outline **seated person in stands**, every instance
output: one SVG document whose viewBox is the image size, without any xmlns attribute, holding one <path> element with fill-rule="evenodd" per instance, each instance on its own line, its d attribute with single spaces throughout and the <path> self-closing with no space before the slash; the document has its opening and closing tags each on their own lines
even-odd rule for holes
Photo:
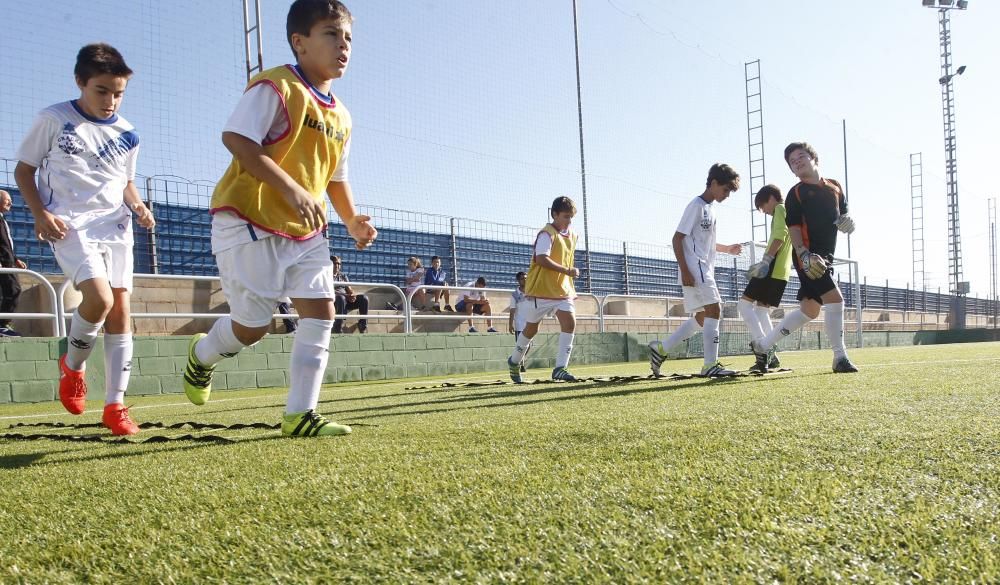
<svg viewBox="0 0 1000 585">
<path fill-rule="evenodd" d="M 484 291 L 476 291 L 475 289 L 485 288 L 487 284 L 485 277 L 480 277 L 473 281 L 469 281 L 460 292 L 461 297 L 455 307 L 456 311 L 470 316 L 469 321 L 469 333 L 476 333 L 477 331 L 471 318 L 471 314 L 491 316 L 492 312 L 491 305 Z M 493 327 L 492 320 L 487 318 L 487 332 L 494 333 L 498 332 Z"/>
<path fill-rule="evenodd" d="M 422 266 L 422 262 L 418 257 L 412 256 L 407 261 L 407 273 L 405 279 L 405 293 L 409 296 L 411 292 L 416 291 L 413 295 L 412 300 L 412 306 L 415 308 L 424 308 L 426 300 L 425 292 L 420 287 L 424 282 L 425 269 Z"/>
<path fill-rule="evenodd" d="M 443 286 L 447 284 L 446 278 L 447 274 L 441 266 L 441 260 L 439 256 L 433 256 L 431 259 L 431 267 L 425 271 L 424 281 L 424 285 Z M 428 292 L 433 296 L 433 311 L 437 312 L 441 312 L 440 299 L 443 297 L 445 301 L 444 311 L 453 312 L 450 302 L 450 295 L 448 289 L 436 289 Z"/>
<path fill-rule="evenodd" d="M 346 273 L 342 272 L 342 261 L 339 256 L 331 255 L 333 278 L 335 285 L 335 314 L 342 315 L 357 309 L 360 315 L 368 315 L 369 300 L 365 294 L 356 294 L 349 284 L 349 279 Z M 344 318 L 335 318 L 331 332 L 338 334 L 343 332 Z M 367 319 L 361 318 L 358 323 L 358 333 L 367 333 Z"/>
</svg>

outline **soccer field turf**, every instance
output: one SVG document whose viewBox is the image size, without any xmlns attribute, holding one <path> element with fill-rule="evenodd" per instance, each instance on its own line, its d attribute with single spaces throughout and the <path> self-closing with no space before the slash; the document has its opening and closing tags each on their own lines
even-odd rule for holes
<svg viewBox="0 0 1000 585">
<path fill-rule="evenodd" d="M 997 583 L 1000 579 L 1000 343 L 855 350 L 858 374 L 833 375 L 829 351 L 782 354 L 788 374 L 712 381 L 698 379 L 413 389 L 443 381 L 426 379 L 325 387 L 319 411 L 354 427 L 353 435 L 327 439 L 287 439 L 270 429 L 146 429 L 134 440 L 191 435 L 220 439 L 140 443 L 71 442 L 70 435 L 111 438 L 103 429 L 15 425 L 96 423 L 100 404 L 92 400 L 85 415 L 71 418 L 57 403 L 0 406 L 0 434 L 58 433 L 63 439 L 0 440 L 0 583 L 221 582 L 331 583 L 336 582 L 828 582 L 836 581 Z M 286 390 L 218 392 L 204 408 L 189 405 L 182 394 L 129 399 L 137 423 L 278 423 Z M 571 367 L 578 376 L 646 375 L 647 363 Z M 700 360 L 666 361 L 663 372 L 694 373 Z M 505 374 L 452 377 L 451 382 L 498 380 Z M 725 363 L 745 369 L 753 357 L 737 357 Z M 528 380 L 550 372 L 528 371 Z"/>
</svg>

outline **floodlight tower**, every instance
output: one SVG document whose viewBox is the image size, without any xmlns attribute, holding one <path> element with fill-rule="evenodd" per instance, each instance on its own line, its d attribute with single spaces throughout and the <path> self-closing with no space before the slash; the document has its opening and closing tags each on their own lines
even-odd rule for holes
<svg viewBox="0 0 1000 585">
<path fill-rule="evenodd" d="M 260 0 L 242 0 L 244 30 L 245 60 L 245 70 L 248 83 L 255 73 L 263 72 L 263 56 L 261 22 Z M 251 1 L 253 5 L 252 10 L 250 5 Z M 256 54 L 253 53 L 256 47 Z"/>
<path fill-rule="evenodd" d="M 959 218 L 955 125 L 953 78 L 964 73 L 966 66 L 960 66 L 953 74 L 952 69 L 950 14 L 951 10 L 967 10 L 968 0 L 922 0 L 922 6 L 938 10 L 941 68 L 942 76 L 938 79 L 941 88 L 944 128 L 944 140 L 946 161 L 947 211 L 949 245 L 949 271 L 950 291 L 953 295 L 950 324 L 952 328 L 964 328 L 965 320 L 965 296 L 969 290 L 968 283 L 962 281 L 962 263 Z"/>
</svg>

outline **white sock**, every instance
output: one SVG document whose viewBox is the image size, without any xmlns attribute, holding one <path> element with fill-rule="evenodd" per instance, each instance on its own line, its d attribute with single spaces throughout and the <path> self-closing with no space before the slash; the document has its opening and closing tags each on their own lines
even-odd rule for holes
<svg viewBox="0 0 1000 585">
<path fill-rule="evenodd" d="M 104 336 L 104 355 L 106 386 L 105 404 L 123 404 L 125 395 L 129 381 L 132 366 L 133 346 L 133 337 L 131 333 L 117 334 L 106 334 Z"/>
<path fill-rule="evenodd" d="M 523 332 L 517 337 L 515 349 L 510 358 L 510 363 L 520 364 L 523 360 L 531 344 L 531 339 L 526 337 Z"/>
<path fill-rule="evenodd" d="M 765 336 L 763 343 L 764 348 L 769 348 L 775 345 L 781 338 L 786 336 L 799 329 L 811 321 L 812 319 L 803 313 L 798 308 L 786 314 L 777 327 Z"/>
<path fill-rule="evenodd" d="M 705 365 L 713 365 L 718 361 L 720 344 L 719 332 L 720 330 L 720 320 L 711 318 L 705 317 L 704 322 L 703 340 L 704 344 L 704 361 Z"/>
<path fill-rule="evenodd" d="M 737 304 L 738 312 L 747 326 L 751 339 L 760 339 L 764 337 L 767 332 L 763 330 L 762 325 L 759 321 L 758 315 L 752 302 L 741 298 Z"/>
<path fill-rule="evenodd" d="M 217 320 L 206 337 L 202 338 L 195 346 L 195 356 L 200 363 L 205 366 L 212 366 L 228 357 L 232 357 L 245 347 L 236 337 L 233 331 L 231 318 L 227 316 Z"/>
<path fill-rule="evenodd" d="M 329 346 L 333 321 L 308 318 L 299 319 L 299 326 L 296 332 L 291 354 L 290 363 L 291 382 L 285 414 L 301 413 L 316 408 L 323 377 L 329 357 Z"/>
<path fill-rule="evenodd" d="M 81 317 L 77 308 L 72 317 L 70 329 L 67 338 L 67 345 L 66 364 L 70 369 L 78 371 L 85 369 L 85 361 L 92 352 L 98 333 L 104 323 L 90 323 Z"/>
<path fill-rule="evenodd" d="M 561 332 L 559 336 L 559 346 L 555 364 L 555 368 L 564 368 L 568 365 L 572 351 L 573 345 L 574 333 L 569 333 Z"/>
<path fill-rule="evenodd" d="M 686 321 L 676 330 L 669 336 L 667 340 L 660 344 L 661 354 L 693 336 L 699 332 L 702 328 L 694 317 Z"/>
<path fill-rule="evenodd" d="M 824 320 L 825 330 L 834 353 L 835 358 L 839 359 L 847 356 L 844 340 L 844 308 L 843 303 L 824 304 Z"/>
<path fill-rule="evenodd" d="M 770 316 L 770 307 L 757 306 L 754 310 L 757 316 L 757 320 L 762 330 L 764 336 L 768 335 L 773 329 L 773 327 Z"/>
</svg>

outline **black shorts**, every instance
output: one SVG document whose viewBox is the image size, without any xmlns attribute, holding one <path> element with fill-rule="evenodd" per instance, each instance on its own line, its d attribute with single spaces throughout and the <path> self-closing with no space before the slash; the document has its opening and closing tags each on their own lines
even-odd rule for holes
<svg viewBox="0 0 1000 585">
<path fill-rule="evenodd" d="M 799 289 L 797 295 L 797 300 L 801 301 L 806 299 L 810 299 L 822 304 L 821 296 L 831 291 L 837 289 L 837 283 L 832 279 L 833 272 L 832 268 L 828 269 L 826 273 L 817 279 L 811 279 L 796 265 L 796 270 L 800 283 Z"/>
<path fill-rule="evenodd" d="M 785 289 L 787 285 L 787 281 L 777 279 L 769 277 L 762 278 L 751 278 L 742 295 L 747 297 L 762 305 L 773 307 L 779 307 Z"/>
<path fill-rule="evenodd" d="M 483 315 L 485 311 L 484 307 L 480 304 L 472 305 L 472 313 L 478 315 Z M 455 308 L 456 312 L 461 313 L 465 313 L 466 303 L 463 299 L 456 304 Z"/>
</svg>

